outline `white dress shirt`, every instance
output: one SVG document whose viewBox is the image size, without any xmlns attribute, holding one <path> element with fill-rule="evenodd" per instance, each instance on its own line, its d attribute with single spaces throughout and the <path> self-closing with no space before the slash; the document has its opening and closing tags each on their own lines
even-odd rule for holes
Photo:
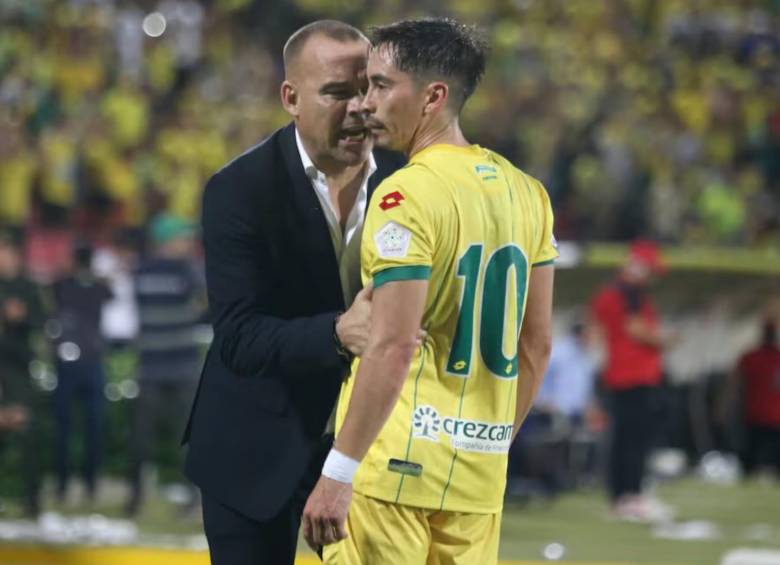
<svg viewBox="0 0 780 565">
<path fill-rule="evenodd" d="M 349 307 L 362 285 L 360 267 L 360 247 L 368 195 L 368 182 L 371 175 L 375 172 L 377 167 L 373 154 L 369 153 L 368 166 L 352 208 L 348 215 L 343 233 L 333 202 L 330 196 L 325 174 L 318 170 L 304 148 L 300 135 L 296 128 L 296 142 L 304 169 L 320 202 L 327 221 L 334 250 L 338 263 L 339 271 L 345 306 Z"/>
</svg>

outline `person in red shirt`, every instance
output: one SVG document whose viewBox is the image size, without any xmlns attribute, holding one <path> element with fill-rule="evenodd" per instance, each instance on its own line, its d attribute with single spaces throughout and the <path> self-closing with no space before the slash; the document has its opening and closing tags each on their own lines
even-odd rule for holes
<svg viewBox="0 0 780 565">
<path fill-rule="evenodd" d="M 645 463 L 654 435 L 659 404 L 659 387 L 663 380 L 662 351 L 670 339 L 661 332 L 656 309 L 646 290 L 654 278 L 665 271 L 657 246 L 649 241 L 637 241 L 631 245 L 628 259 L 615 280 L 596 295 L 592 303 L 592 313 L 605 343 L 606 357 L 602 375 L 603 385 L 609 396 L 609 411 L 611 428 L 607 483 L 613 511 L 616 517 L 636 521 L 644 521 L 665 518 L 670 510 L 658 502 L 641 495 Z"/>
<path fill-rule="evenodd" d="M 776 473 L 780 474 L 780 349 L 777 342 L 777 327 L 775 321 L 767 320 L 764 324 L 760 345 L 744 354 L 738 362 L 737 370 L 742 392 L 743 411 L 746 428 L 746 445 L 741 457 L 747 475 L 764 466 L 772 467 Z"/>
</svg>

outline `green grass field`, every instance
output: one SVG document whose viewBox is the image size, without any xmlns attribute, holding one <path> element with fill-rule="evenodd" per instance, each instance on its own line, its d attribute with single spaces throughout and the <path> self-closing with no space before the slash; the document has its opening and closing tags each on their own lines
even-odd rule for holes
<svg viewBox="0 0 780 565">
<path fill-rule="evenodd" d="M 716 565 L 726 552 L 737 547 L 766 548 L 780 551 L 780 482 L 754 481 L 732 486 L 710 485 L 691 477 L 662 486 L 656 493 L 664 500 L 678 509 L 677 522 L 708 521 L 717 531 L 718 535 L 711 539 L 685 540 L 659 538 L 655 535 L 653 526 L 618 522 L 609 517 L 603 495 L 600 491 L 582 491 L 564 495 L 552 502 L 533 501 L 523 505 L 509 501 L 505 510 L 502 533 L 501 558 L 506 562 L 544 562 L 543 550 L 549 543 L 561 543 L 566 550 L 560 562 L 569 563 L 649 564 L 664 565 Z M 188 540 L 202 531 L 198 519 L 178 519 L 174 508 L 160 498 L 150 502 L 137 524 L 144 540 L 163 540 L 169 544 L 177 539 Z M 80 507 L 78 503 L 67 508 L 48 508 L 67 514 L 81 515 L 97 512 L 113 518 L 120 515 L 118 498 L 91 509 Z M 0 558 L 10 547 L 0 545 Z M 202 556 L 192 559 L 192 564 L 204 562 Z M 11 507 L 5 518 L 13 518 L 15 511 Z M 23 561 L 43 565 L 49 562 Z M 680 532 L 678 527 L 671 532 Z"/>
<path fill-rule="evenodd" d="M 710 521 L 720 530 L 720 538 L 708 540 L 676 540 L 655 538 L 652 526 L 618 522 L 608 516 L 603 495 L 596 492 L 584 492 L 565 495 L 549 506 L 531 504 L 526 509 L 508 504 L 503 521 L 501 556 L 507 559 L 541 560 L 543 547 L 548 543 L 557 542 L 566 546 L 565 561 L 609 562 L 668 565 L 677 564 L 716 565 L 724 553 L 736 547 L 771 548 L 780 551 L 780 485 L 753 482 L 732 486 L 709 485 L 693 479 L 685 479 L 657 489 L 660 497 L 678 509 L 677 522 Z"/>
</svg>

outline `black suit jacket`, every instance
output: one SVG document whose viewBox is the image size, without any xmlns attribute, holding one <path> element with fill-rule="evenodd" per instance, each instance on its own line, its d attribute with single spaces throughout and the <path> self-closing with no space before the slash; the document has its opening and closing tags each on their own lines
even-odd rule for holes
<svg viewBox="0 0 780 565">
<path fill-rule="evenodd" d="M 316 449 L 349 366 L 334 348 L 333 331 L 336 314 L 345 309 L 337 261 L 323 210 L 303 167 L 296 143 L 294 127 L 291 123 L 225 166 L 210 179 L 205 188 L 202 218 L 208 292 L 214 334 L 183 441 L 190 443 L 184 472 L 210 496 L 258 521 L 272 517 L 292 498 Z M 377 169 L 369 180 L 369 196 L 378 183 L 404 164 L 403 156 L 375 149 Z"/>
</svg>

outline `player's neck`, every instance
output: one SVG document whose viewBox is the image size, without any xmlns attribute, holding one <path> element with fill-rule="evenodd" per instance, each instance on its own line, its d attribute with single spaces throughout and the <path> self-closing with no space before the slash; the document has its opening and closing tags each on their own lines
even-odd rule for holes
<svg viewBox="0 0 780 565">
<path fill-rule="evenodd" d="M 424 149 L 433 145 L 440 144 L 445 144 L 466 147 L 470 145 L 463 134 L 457 119 L 444 122 L 433 122 L 421 125 L 413 137 L 406 152 L 407 156 L 410 158 Z"/>
</svg>

